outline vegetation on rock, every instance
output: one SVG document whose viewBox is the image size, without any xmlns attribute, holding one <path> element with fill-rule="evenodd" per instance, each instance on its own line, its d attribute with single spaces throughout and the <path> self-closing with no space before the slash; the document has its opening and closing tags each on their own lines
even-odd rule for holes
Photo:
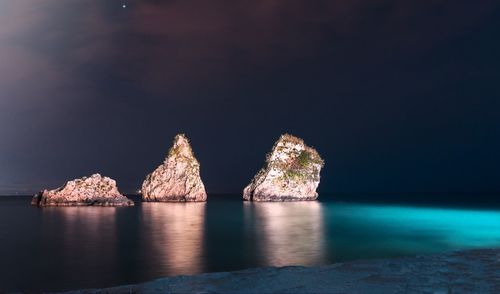
<svg viewBox="0 0 500 294">
<path fill-rule="evenodd" d="M 312 200 L 317 198 L 316 189 L 320 179 L 320 171 L 324 164 L 323 160 L 315 149 L 306 145 L 302 139 L 288 134 L 283 134 L 275 143 L 271 152 L 267 154 L 265 165 L 257 174 L 248 186 L 244 189 L 244 199 L 258 201 L 280 201 L 303 200 Z"/>
</svg>

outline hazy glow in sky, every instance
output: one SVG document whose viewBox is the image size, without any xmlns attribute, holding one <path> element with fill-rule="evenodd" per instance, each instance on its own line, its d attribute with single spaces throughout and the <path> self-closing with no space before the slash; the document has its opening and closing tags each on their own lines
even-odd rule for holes
<svg viewBox="0 0 500 294">
<path fill-rule="evenodd" d="M 295 134 L 317 148 L 327 162 L 320 187 L 321 192 L 468 191 L 499 191 L 500 163 L 498 67 L 500 47 L 498 39 L 499 5 L 497 1 L 453 1 L 414 2 L 388 1 L 253 1 L 249 2 L 203 1 L 130 1 L 2 0 L 0 6 L 0 194 L 17 192 L 31 193 L 39 189 L 58 186 L 67 180 L 98 172 L 116 178 L 123 191 L 136 191 L 145 175 L 161 162 L 174 135 L 179 132 L 187 132 L 201 163 L 201 172 L 209 192 L 239 192 L 261 165 L 274 140 L 283 132 Z"/>
</svg>

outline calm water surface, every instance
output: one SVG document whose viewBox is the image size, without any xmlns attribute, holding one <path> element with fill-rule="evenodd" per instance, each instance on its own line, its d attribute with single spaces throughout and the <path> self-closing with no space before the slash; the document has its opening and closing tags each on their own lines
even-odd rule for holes
<svg viewBox="0 0 500 294">
<path fill-rule="evenodd" d="M 259 266 L 316 265 L 362 258 L 382 258 L 471 248 L 500 247 L 500 210 L 475 210 L 326 202 L 268 203 L 246 203 L 239 201 L 239 194 L 231 197 L 211 197 L 208 203 L 138 203 L 134 208 L 86 207 L 35 208 L 29 205 L 29 197 L 0 197 L 0 292 L 13 291 L 57 291 L 71 289 L 99 287 L 141 282 L 165 276 L 241 269 Z"/>
</svg>

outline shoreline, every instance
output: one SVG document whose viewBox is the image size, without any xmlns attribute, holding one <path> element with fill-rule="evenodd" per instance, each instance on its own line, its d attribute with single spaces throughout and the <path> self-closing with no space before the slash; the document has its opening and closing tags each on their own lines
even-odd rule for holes
<svg viewBox="0 0 500 294">
<path fill-rule="evenodd" d="M 322 266 L 305 267 L 300 266 L 252 268 L 238 271 L 207 273 L 197 275 L 166 277 L 144 283 L 97 289 L 89 289 L 70 291 L 64 293 L 333 293 L 375 293 L 433 293 L 437 294 L 460 293 L 500 293 L 500 248 L 495 249 L 477 249 L 462 251 L 456 251 L 438 254 L 396 258 L 353 261 Z"/>
</svg>

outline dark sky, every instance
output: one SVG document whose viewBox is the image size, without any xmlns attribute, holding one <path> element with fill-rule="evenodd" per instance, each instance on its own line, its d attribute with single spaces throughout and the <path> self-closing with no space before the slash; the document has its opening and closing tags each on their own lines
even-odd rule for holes
<svg viewBox="0 0 500 294">
<path fill-rule="evenodd" d="M 138 189 L 145 175 L 161 163 L 176 133 L 184 132 L 189 136 L 201 166 L 202 177 L 209 192 L 240 192 L 263 163 L 265 156 L 281 133 L 288 132 L 301 137 L 320 152 L 326 161 L 319 192 L 350 193 L 373 192 L 500 192 L 500 1 L 427 1 L 375 0 L 325 1 L 261 0 L 244 1 L 90 0 L 1 0 L 0 5 L 0 194 L 30 193 L 43 188 L 54 188 L 67 180 L 97 172 L 116 178 L 122 191 L 129 192 Z"/>
</svg>

